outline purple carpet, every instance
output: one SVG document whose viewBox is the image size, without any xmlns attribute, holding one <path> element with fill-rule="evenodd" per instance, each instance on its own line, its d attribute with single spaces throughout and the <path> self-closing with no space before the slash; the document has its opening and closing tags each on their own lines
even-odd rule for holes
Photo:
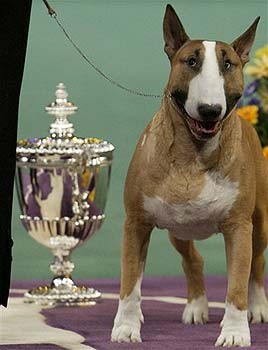
<svg viewBox="0 0 268 350">
<path fill-rule="evenodd" d="M 181 318 L 184 306 L 155 300 L 143 300 L 142 305 L 145 322 L 142 328 L 142 334 L 143 344 L 118 344 L 110 342 L 110 335 L 113 323 L 113 319 L 117 309 L 117 300 L 104 299 L 101 303 L 92 307 L 63 307 L 44 309 L 42 313 L 46 319 L 46 323 L 50 326 L 72 331 L 82 335 L 85 339 L 84 344 L 99 350 L 206 350 L 215 349 L 214 343 L 220 331 L 219 324 L 223 316 L 224 309 L 219 308 L 210 308 L 210 322 L 205 325 L 182 325 Z M 142 296 L 169 296 L 186 297 L 185 279 L 181 277 L 145 278 L 142 287 Z M 225 302 L 226 280 L 222 277 L 208 277 L 206 280 L 208 299 L 212 301 Z M 251 350 L 268 350 L 268 329 L 267 324 L 250 325 L 252 341 Z M 90 285 L 105 293 L 119 293 L 119 285 L 118 280 L 104 279 L 102 280 L 82 281 L 84 285 Z M 5 345 L 0 347 L 8 350 L 13 349 L 25 349 L 46 350 L 63 349 L 63 347 L 42 343 L 31 345 Z M 30 288 L 37 285 L 38 281 L 17 281 L 12 284 L 13 291 L 12 296 L 21 296 L 13 289 Z"/>
</svg>

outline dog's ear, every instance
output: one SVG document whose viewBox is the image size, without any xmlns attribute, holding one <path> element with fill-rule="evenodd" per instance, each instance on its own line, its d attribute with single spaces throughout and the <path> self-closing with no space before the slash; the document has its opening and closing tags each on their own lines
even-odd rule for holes
<svg viewBox="0 0 268 350">
<path fill-rule="evenodd" d="M 164 40 L 165 42 L 164 50 L 168 56 L 170 60 L 171 61 L 173 57 L 176 52 L 189 38 L 185 31 L 183 26 L 175 11 L 172 6 L 168 4 L 166 8 L 166 11 L 164 16 L 163 27 Z"/>
<path fill-rule="evenodd" d="M 231 45 L 239 56 L 241 60 L 243 65 L 245 65 L 249 60 L 249 53 L 253 44 L 255 37 L 256 30 L 260 17 L 257 17 L 250 27 L 240 36 L 234 41 Z"/>
</svg>

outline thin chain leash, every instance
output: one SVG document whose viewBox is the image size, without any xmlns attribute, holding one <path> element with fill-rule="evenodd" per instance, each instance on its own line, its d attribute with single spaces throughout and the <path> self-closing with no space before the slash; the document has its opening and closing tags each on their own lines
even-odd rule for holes
<svg viewBox="0 0 268 350">
<path fill-rule="evenodd" d="M 53 18 L 54 18 L 57 24 L 64 34 L 65 36 L 79 54 L 96 72 L 113 85 L 129 93 L 140 96 L 144 97 L 157 98 L 161 98 L 165 95 L 163 94 L 156 94 L 144 93 L 144 92 L 129 88 L 116 81 L 103 72 L 103 71 L 92 62 L 92 60 L 87 57 L 79 47 L 73 40 L 66 30 L 65 28 L 59 20 L 55 11 L 50 5 L 47 0 L 43 0 L 44 3 L 48 10 L 49 15 Z"/>
</svg>

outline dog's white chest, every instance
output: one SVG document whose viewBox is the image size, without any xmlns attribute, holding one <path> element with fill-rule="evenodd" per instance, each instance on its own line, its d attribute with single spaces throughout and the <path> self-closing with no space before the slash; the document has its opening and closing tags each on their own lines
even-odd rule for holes
<svg viewBox="0 0 268 350">
<path fill-rule="evenodd" d="M 211 172 L 205 175 L 205 183 L 201 192 L 197 197 L 181 203 L 175 204 L 170 204 L 159 197 L 150 197 L 144 196 L 144 208 L 147 213 L 154 218 L 156 225 L 160 228 L 167 229 L 178 238 L 186 240 L 193 239 L 204 239 L 214 233 L 218 233 L 218 224 L 227 216 L 237 197 L 238 193 L 238 183 L 231 182 L 228 178 L 224 178 L 216 172 Z"/>
</svg>

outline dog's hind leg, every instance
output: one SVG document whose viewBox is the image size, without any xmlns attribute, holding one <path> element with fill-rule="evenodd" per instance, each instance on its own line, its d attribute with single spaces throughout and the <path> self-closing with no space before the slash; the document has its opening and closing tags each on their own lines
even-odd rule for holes
<svg viewBox="0 0 268 350">
<path fill-rule="evenodd" d="M 208 322 L 208 303 L 205 291 L 205 287 L 203 271 L 203 259 L 196 249 L 194 245 L 193 241 L 183 241 L 176 238 L 169 232 L 169 237 L 171 242 L 177 251 L 182 255 L 183 259 L 182 263 L 185 274 L 186 275 L 188 292 L 188 301 L 183 313 L 182 319 L 184 324 L 192 324 L 190 323 L 201 324 Z"/>
<path fill-rule="evenodd" d="M 144 321 L 141 308 L 141 284 L 150 237 L 153 226 L 140 222 L 135 218 L 133 219 L 127 219 L 125 223 L 122 247 L 122 263 L 120 297 L 118 309 L 114 322 L 114 326 L 112 331 L 111 340 L 121 342 L 141 342 L 140 331 L 141 325 Z"/>
<path fill-rule="evenodd" d="M 248 314 L 250 322 L 255 323 L 268 322 L 268 303 L 264 287 L 264 277 L 265 263 L 264 252 L 267 246 L 268 238 L 268 211 L 256 209 L 254 214 L 253 223 L 253 253 L 251 270 L 251 274 L 249 284 L 249 312 Z"/>
</svg>

